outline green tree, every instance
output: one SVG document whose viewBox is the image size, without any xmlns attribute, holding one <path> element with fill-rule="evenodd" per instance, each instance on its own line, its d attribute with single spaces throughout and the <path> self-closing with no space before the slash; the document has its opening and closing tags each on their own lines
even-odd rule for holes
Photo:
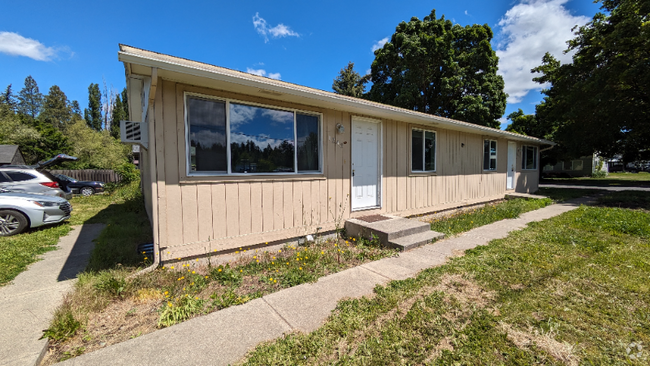
<svg viewBox="0 0 650 366">
<path fill-rule="evenodd" d="M 334 80 L 332 87 L 335 93 L 359 98 L 362 97 L 365 92 L 365 85 L 369 79 L 369 75 L 362 76 L 354 70 L 354 62 L 349 62 L 346 68 L 341 69 L 339 75 Z"/>
<path fill-rule="evenodd" d="M 39 120 L 48 123 L 59 131 L 64 129 L 70 121 L 72 116 L 72 112 L 66 95 L 57 85 L 53 85 L 49 90 L 48 94 L 45 96 L 42 111 L 39 117 Z"/>
<path fill-rule="evenodd" d="M 64 153 L 68 155 L 71 151 L 71 145 L 67 138 L 63 135 L 61 131 L 50 122 L 46 120 L 33 120 L 29 118 L 23 123 L 30 124 L 38 133 L 40 137 L 20 147 L 23 154 L 26 160 L 30 165 L 40 161 L 49 159 L 58 154 Z"/>
<path fill-rule="evenodd" d="M 11 110 L 7 104 L 0 103 L 0 144 L 13 145 L 19 145 L 22 151 L 30 144 L 34 143 L 40 136 L 39 132 L 34 128 L 22 122 L 19 117 Z"/>
<path fill-rule="evenodd" d="M 525 115 L 521 108 L 518 111 L 510 113 L 506 118 L 512 122 L 507 126 L 506 131 L 512 132 L 520 134 L 542 138 L 547 138 L 551 136 L 553 131 L 550 131 L 538 122 L 534 114 Z"/>
<path fill-rule="evenodd" d="M 112 169 L 128 161 L 128 157 L 130 152 L 130 146 L 121 143 L 113 138 L 108 130 L 97 131 L 89 127 L 84 119 L 77 118 L 73 118 L 65 133 L 71 145 L 71 149 L 70 153 L 78 158 L 78 161 L 66 163 L 66 167 L 77 169 Z"/>
<path fill-rule="evenodd" d="M 120 121 L 126 120 L 126 117 L 124 109 L 124 105 L 121 100 L 120 95 L 121 94 L 117 94 L 115 98 L 115 103 L 112 110 L 112 115 L 110 127 L 110 135 L 117 139 L 120 139 Z"/>
<path fill-rule="evenodd" d="M 73 100 L 70 104 L 71 113 L 73 114 L 73 118 L 75 116 L 79 118 L 83 118 L 82 117 L 80 106 L 78 101 L 77 100 Z"/>
<path fill-rule="evenodd" d="M 101 97 L 101 93 L 98 84 L 91 83 L 88 89 L 89 95 L 89 99 L 88 108 L 84 110 L 84 117 L 88 126 L 97 131 L 100 131 L 102 128 Z"/>
<path fill-rule="evenodd" d="M 26 115 L 34 119 L 40 114 L 43 104 L 44 99 L 42 94 L 40 92 L 36 81 L 30 75 L 25 78 L 23 89 L 19 92 L 17 109 L 19 113 Z"/>
<path fill-rule="evenodd" d="M 422 20 L 414 17 L 408 22 L 402 22 L 397 27 L 389 42 L 375 52 L 375 58 L 371 67 L 371 80 L 373 84 L 367 96 L 371 100 L 422 112 L 497 128 L 501 125 L 497 119 L 505 113 L 506 97 L 503 78 L 497 74 L 498 59 L 490 44 L 494 33 L 488 25 L 475 25 L 463 27 L 443 18 L 437 19 L 434 10 Z"/>
<path fill-rule="evenodd" d="M 126 121 L 127 119 L 128 121 L 130 117 L 129 116 L 128 99 L 127 88 L 125 87 L 122 92 L 121 94 L 121 98 L 123 106 L 123 109 Z"/>
<path fill-rule="evenodd" d="M 534 79 L 540 83 L 549 83 L 551 87 L 542 91 L 547 96 L 536 109 L 537 118 L 543 124 L 556 127 L 553 139 L 565 147 L 571 155 L 578 156 L 599 152 L 606 157 L 622 152 L 625 161 L 633 160 L 650 147 L 650 68 L 648 63 L 650 59 L 650 2 L 646 0 L 601 0 L 603 13 L 596 14 L 592 21 L 577 30 L 575 38 L 569 42 L 568 51 L 575 51 L 570 64 L 561 64 L 548 54 L 544 57 L 542 65 L 532 70 L 542 75 Z"/>
<path fill-rule="evenodd" d="M 0 93 L 0 104 L 5 104 L 11 111 L 15 112 L 17 105 L 17 103 L 12 90 L 12 84 L 9 84 L 3 93 Z"/>
</svg>

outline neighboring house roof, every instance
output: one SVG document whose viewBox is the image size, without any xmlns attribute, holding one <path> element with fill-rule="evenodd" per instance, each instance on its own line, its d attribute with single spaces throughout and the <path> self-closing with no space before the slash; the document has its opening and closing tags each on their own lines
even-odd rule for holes
<svg viewBox="0 0 650 366">
<path fill-rule="evenodd" d="M 151 75 L 151 68 L 157 68 L 159 77 L 200 86 L 215 88 L 272 99 L 357 113 L 379 118 L 386 118 L 400 121 L 438 126 L 453 130 L 480 133 L 485 135 L 541 144 L 556 145 L 551 141 L 442 117 L 366 100 L 347 96 L 234 70 L 120 44 L 119 60 L 125 63 L 127 73 Z"/>
<path fill-rule="evenodd" d="M 19 145 L 0 145 L 0 164 L 4 165 L 5 164 L 15 164 L 19 163 L 24 164 L 24 160 L 22 159 L 22 155 L 19 150 Z M 14 159 L 18 156 L 18 159 Z"/>
</svg>

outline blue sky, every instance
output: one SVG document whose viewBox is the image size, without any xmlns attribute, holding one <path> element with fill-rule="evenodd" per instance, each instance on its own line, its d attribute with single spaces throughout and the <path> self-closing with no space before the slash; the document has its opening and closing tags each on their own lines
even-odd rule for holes
<svg viewBox="0 0 650 366">
<path fill-rule="evenodd" d="M 557 57 L 570 61 L 570 56 L 562 54 L 573 25 L 586 23 L 598 10 L 599 5 L 587 0 L 545 0 L 491 1 L 468 0 L 446 1 L 332 1 L 322 2 L 300 1 L 250 1 L 228 2 L 206 1 L 43 1 L 14 1 L 0 0 L 4 15 L 0 27 L 0 90 L 11 84 L 16 93 L 22 88 L 26 75 L 32 75 L 45 95 L 52 85 L 58 85 L 71 100 L 78 100 L 83 110 L 88 104 L 88 84 L 106 82 L 108 87 L 120 92 L 125 85 L 124 68 L 117 58 L 119 43 L 238 70 L 256 73 L 315 88 L 331 91 L 332 80 L 349 61 L 354 62 L 356 71 L 365 73 L 374 59 L 373 48 L 392 35 L 398 23 L 415 16 L 421 19 L 435 9 L 437 14 L 462 25 L 478 23 L 491 26 L 495 34 L 493 45 L 500 57 L 500 70 L 506 80 L 506 91 L 510 94 L 506 115 L 520 107 L 527 113 L 533 113 L 535 104 L 541 100 L 539 86 L 533 83 L 529 70 L 540 63 L 544 52 L 549 51 Z"/>
</svg>

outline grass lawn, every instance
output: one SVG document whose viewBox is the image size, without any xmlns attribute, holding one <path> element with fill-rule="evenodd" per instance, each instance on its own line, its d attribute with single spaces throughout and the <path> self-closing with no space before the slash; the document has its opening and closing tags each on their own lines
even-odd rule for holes
<svg viewBox="0 0 650 366">
<path fill-rule="evenodd" d="M 607 177 L 603 178 L 580 177 L 574 178 L 556 178 L 544 179 L 539 183 L 544 184 L 580 185 L 597 186 L 630 187 L 650 187 L 650 173 L 644 172 L 637 173 L 610 173 Z"/>
<path fill-rule="evenodd" d="M 97 269 L 109 267 L 121 262 L 125 265 L 142 265 L 142 258 L 138 256 L 132 242 L 141 243 L 146 242 L 151 235 L 148 222 L 142 206 L 137 183 L 133 183 L 129 186 L 121 188 L 111 194 L 75 197 L 70 201 L 73 206 L 73 211 L 70 219 L 60 224 L 32 229 L 14 236 L 0 238 L 0 286 L 6 285 L 20 273 L 26 269 L 28 265 L 38 260 L 39 255 L 56 248 L 59 238 L 68 234 L 72 225 L 80 225 L 86 223 L 104 223 L 112 225 L 102 233 L 91 259 L 90 269 Z M 125 240 L 114 241 L 110 238 L 125 238 Z M 121 231 L 120 235 L 112 235 L 116 231 Z"/>
<path fill-rule="evenodd" d="M 528 199 L 519 198 L 504 201 L 496 204 L 489 204 L 471 211 L 462 211 L 454 215 L 431 221 L 431 230 L 443 233 L 448 236 L 452 236 L 475 228 L 505 219 L 517 218 L 520 214 L 541 208 L 553 203 L 553 200 L 548 198 L 540 199 Z"/>
<path fill-rule="evenodd" d="M 281 339 L 258 346 L 243 363 L 250 365 L 374 364 L 492 365 L 511 364 L 618 364 L 647 365 L 649 361 L 650 325 L 650 207 L 646 206 L 635 210 L 603 206 L 612 203 L 648 202 L 650 194 L 646 192 L 608 192 L 600 200 L 600 207 L 582 207 L 554 218 L 536 223 L 507 237 L 468 251 L 465 256 L 454 258 L 448 264 L 421 272 L 417 278 L 391 282 L 385 286 L 377 286 L 374 297 L 343 301 L 323 327 L 309 334 L 290 334 Z"/>
</svg>

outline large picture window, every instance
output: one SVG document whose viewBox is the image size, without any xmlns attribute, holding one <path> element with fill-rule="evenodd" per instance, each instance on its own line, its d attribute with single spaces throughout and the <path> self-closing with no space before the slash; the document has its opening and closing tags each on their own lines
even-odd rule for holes
<svg viewBox="0 0 650 366">
<path fill-rule="evenodd" d="M 493 140 L 489 140 L 485 139 L 484 142 L 484 150 L 483 165 L 483 169 L 489 171 L 495 171 L 497 168 L 497 141 Z"/>
<path fill-rule="evenodd" d="M 411 150 L 412 154 L 411 165 L 412 163 L 412 172 L 436 172 L 436 133 L 432 131 L 413 129 L 412 134 Z"/>
<path fill-rule="evenodd" d="M 321 172 L 321 150 L 320 143 L 321 120 L 319 115 L 292 110 L 275 109 L 270 107 L 249 105 L 237 102 L 214 100 L 188 94 L 186 103 L 189 135 L 189 174 L 211 173 L 216 174 L 281 174 Z"/>
<path fill-rule="evenodd" d="M 522 169 L 527 170 L 537 170 L 537 156 L 538 148 L 534 146 L 522 146 Z"/>
</svg>

